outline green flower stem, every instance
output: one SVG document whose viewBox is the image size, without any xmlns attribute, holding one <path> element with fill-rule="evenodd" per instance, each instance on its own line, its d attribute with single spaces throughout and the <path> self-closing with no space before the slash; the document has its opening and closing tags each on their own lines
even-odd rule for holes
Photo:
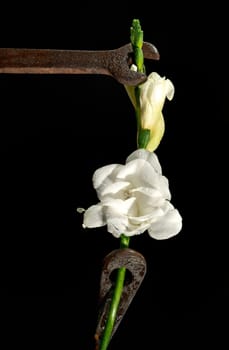
<svg viewBox="0 0 229 350">
<path fill-rule="evenodd" d="M 125 86 L 127 92 L 134 106 L 135 110 L 136 119 L 137 125 L 137 148 L 146 148 L 148 143 L 150 139 L 150 129 L 142 129 L 141 125 L 140 104 L 140 87 L 138 86 L 132 87 L 134 86 Z M 130 31 L 130 36 L 133 52 L 133 60 L 138 72 L 145 73 L 144 58 L 142 49 L 143 43 L 143 32 L 141 28 L 140 21 L 137 19 L 133 19 Z"/>
<path fill-rule="evenodd" d="M 122 267 L 117 270 L 117 274 L 111 303 L 102 337 L 100 343 L 99 350 L 106 350 L 109 344 L 111 338 L 112 332 L 115 322 L 120 300 L 122 293 L 124 285 L 125 280 L 126 268 Z M 139 72 L 145 72 L 143 50 L 142 52 L 143 38 L 143 32 L 141 28 L 139 20 L 134 19 L 130 30 L 130 37 L 133 50 L 134 62 Z M 146 132 L 141 134 L 140 113 L 140 103 L 139 98 L 140 90 L 138 86 L 132 87 L 127 86 L 126 88 L 131 97 L 133 95 L 133 102 L 135 105 L 137 123 L 138 131 L 138 147 L 144 147 L 148 144 L 147 138 L 148 133 Z M 122 234 L 120 238 L 120 248 L 127 248 L 129 245 L 130 238 Z"/>
<path fill-rule="evenodd" d="M 131 32 L 131 40 L 134 56 L 135 65 L 137 66 L 137 71 L 142 72 L 140 73 L 145 73 L 144 59 L 143 50 L 142 52 L 143 38 L 143 32 L 141 28 L 140 21 L 136 19 L 134 19 L 132 23 Z M 138 148 L 146 148 L 150 138 L 150 130 L 146 129 L 142 129 L 141 125 L 140 104 L 140 90 L 139 86 L 134 87 L 135 105 L 135 109 L 137 124 L 137 144 Z"/>
<path fill-rule="evenodd" d="M 118 309 L 120 300 L 122 293 L 123 288 L 125 279 L 126 268 L 122 267 L 117 270 L 117 272 L 116 281 L 114 289 L 111 303 L 105 327 L 101 341 L 99 350 L 106 350 L 109 344 L 112 332 L 115 322 Z M 130 239 L 124 235 L 121 235 L 120 242 L 120 248 L 127 248 L 129 245 L 129 241 Z"/>
<path fill-rule="evenodd" d="M 132 46 L 134 58 L 134 62 L 137 67 L 137 70 L 140 72 L 145 72 L 144 61 L 144 57 L 142 49 L 143 43 L 143 32 L 141 28 L 140 22 L 137 18 L 132 21 L 132 25 L 130 31 L 130 38 Z"/>
</svg>

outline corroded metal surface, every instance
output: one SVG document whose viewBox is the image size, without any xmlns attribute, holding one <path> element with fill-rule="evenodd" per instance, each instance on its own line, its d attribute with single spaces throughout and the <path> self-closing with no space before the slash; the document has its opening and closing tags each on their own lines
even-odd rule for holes
<svg viewBox="0 0 229 350">
<path fill-rule="evenodd" d="M 100 288 L 100 303 L 102 307 L 101 312 L 95 334 L 95 339 L 98 345 L 99 344 L 106 322 L 112 297 L 113 289 L 113 285 L 111 277 L 112 272 L 119 268 L 124 267 L 128 270 L 131 275 L 130 280 L 125 281 L 124 287 L 120 301 L 115 323 L 112 333 L 112 337 L 113 336 L 129 306 L 141 284 L 143 280 L 146 273 L 146 262 L 144 257 L 138 252 L 134 250 L 127 248 L 122 248 L 113 251 L 106 256 L 104 260 L 103 267 L 101 275 Z"/>
<path fill-rule="evenodd" d="M 132 48 L 130 43 L 114 50 L 103 50 L 99 51 L 81 50 L 30 49 L 22 48 L 0 48 L 0 73 L 27 74 L 102 74 L 111 76 L 124 85 L 137 85 L 143 82 L 147 79 L 146 75 L 141 73 L 130 70 L 130 66 L 132 63 Z M 144 42 L 143 47 L 143 53 L 145 58 L 155 60 L 159 59 L 159 54 L 156 48 L 150 43 Z"/>
</svg>

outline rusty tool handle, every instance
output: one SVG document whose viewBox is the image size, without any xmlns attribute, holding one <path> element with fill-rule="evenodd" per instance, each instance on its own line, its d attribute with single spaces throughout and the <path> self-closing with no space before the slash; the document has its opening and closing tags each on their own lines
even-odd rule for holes
<svg viewBox="0 0 229 350">
<path fill-rule="evenodd" d="M 4 48 L 0 48 L 0 73 L 19 73 L 24 74 L 28 73 L 41 74 L 102 74 L 111 75 L 111 74 L 108 68 L 108 51 L 69 50 L 41 49 Z"/>
<path fill-rule="evenodd" d="M 111 50 L 90 51 L 92 50 L 62 50 L 15 48 L 0 48 L 0 73 L 19 73 L 24 74 L 28 73 L 37 74 L 102 74 L 111 76 L 117 80 L 120 84 L 135 86 L 147 80 L 147 76 L 143 73 L 129 69 L 133 61 L 131 44 L 127 44 L 117 49 Z M 151 43 L 143 42 L 143 49 L 144 57 L 147 58 L 157 60 L 159 59 L 159 54 L 156 48 Z"/>
</svg>

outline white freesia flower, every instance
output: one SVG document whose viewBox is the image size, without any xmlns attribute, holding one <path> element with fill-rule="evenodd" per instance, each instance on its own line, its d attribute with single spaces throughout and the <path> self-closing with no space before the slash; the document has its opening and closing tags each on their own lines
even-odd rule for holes
<svg viewBox="0 0 229 350">
<path fill-rule="evenodd" d="M 144 149 L 138 149 L 131 154 L 127 159 L 125 165 L 115 164 L 104 166 L 95 171 L 93 178 L 93 185 L 101 202 L 88 208 L 84 213 L 83 227 L 95 228 L 107 225 L 108 232 L 118 238 L 122 234 L 129 236 L 140 234 L 147 230 L 150 236 L 156 239 L 166 239 L 178 234 L 182 227 L 182 219 L 179 213 L 170 202 L 171 198 L 167 178 L 163 176 L 159 161 L 155 153 Z"/>
<path fill-rule="evenodd" d="M 140 109 L 141 128 L 150 130 L 150 140 L 146 148 L 152 152 L 156 149 L 160 142 L 164 133 L 165 126 L 162 111 L 166 97 L 170 100 L 172 100 L 175 91 L 174 86 L 170 80 L 160 76 L 157 72 L 152 72 L 148 77 L 147 81 L 140 85 Z"/>
</svg>

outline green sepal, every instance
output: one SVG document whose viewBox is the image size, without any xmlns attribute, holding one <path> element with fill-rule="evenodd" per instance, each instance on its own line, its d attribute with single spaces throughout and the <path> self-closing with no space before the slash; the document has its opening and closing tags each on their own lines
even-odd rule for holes
<svg viewBox="0 0 229 350">
<path fill-rule="evenodd" d="M 140 148 L 144 148 L 144 150 L 147 146 L 150 140 L 150 129 L 141 129 L 139 130 L 138 139 L 138 147 Z"/>
</svg>

